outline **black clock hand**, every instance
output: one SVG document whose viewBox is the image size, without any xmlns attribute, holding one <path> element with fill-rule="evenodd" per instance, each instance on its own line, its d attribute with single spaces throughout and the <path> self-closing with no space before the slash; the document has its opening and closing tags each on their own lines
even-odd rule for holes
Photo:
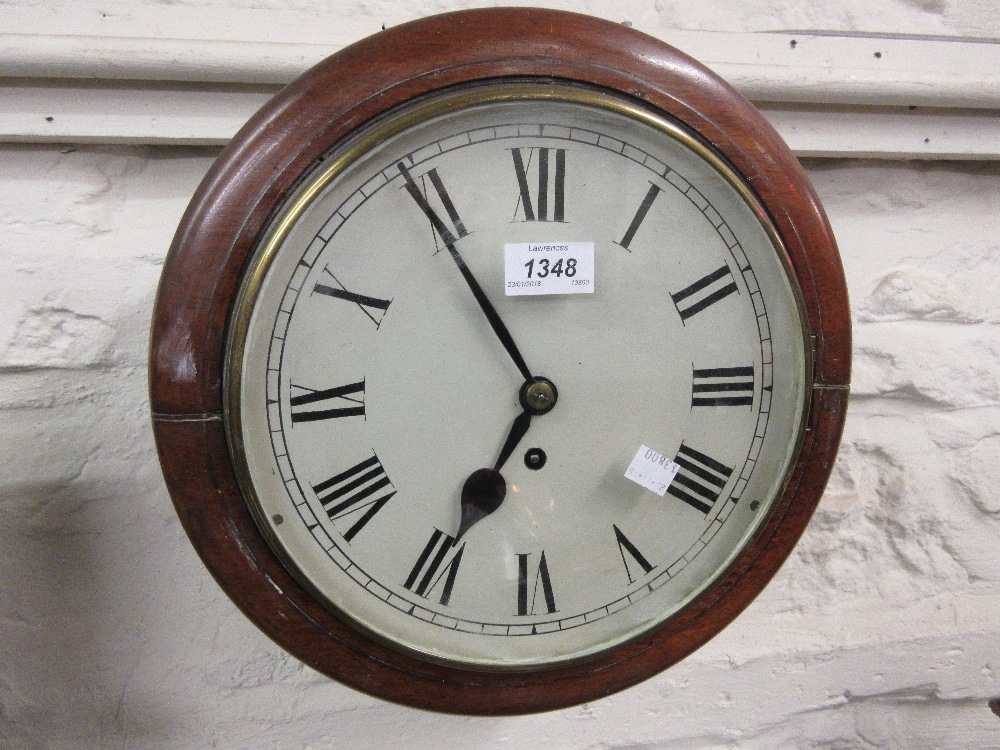
<svg viewBox="0 0 1000 750">
<path fill-rule="evenodd" d="M 507 328 L 456 248 L 457 238 L 429 204 L 403 163 L 398 161 L 397 166 L 405 181 L 405 188 L 441 236 L 449 252 L 499 340 L 527 382 L 534 379 Z M 455 225 L 460 237 L 467 234 L 441 181 L 436 169 L 431 169 L 428 175 L 435 190 L 441 198 L 447 212 Z"/>
<path fill-rule="evenodd" d="M 472 473 L 463 485 L 461 497 L 461 519 L 455 543 L 476 523 L 498 509 L 506 496 L 506 482 L 500 470 L 528 430 L 533 414 L 544 414 L 554 406 L 557 395 L 553 384 L 547 379 L 534 377 L 516 346 L 512 336 L 455 246 L 458 239 L 468 234 L 436 170 L 432 169 L 426 173 L 458 234 L 458 238 L 430 205 L 403 162 L 397 162 L 397 167 L 404 180 L 404 187 L 439 234 L 494 332 L 524 378 L 520 398 L 524 411 L 515 419 L 493 468 L 483 468 Z"/>
<path fill-rule="evenodd" d="M 461 497 L 461 520 L 455 539 L 455 543 L 476 523 L 498 509 L 506 496 L 506 481 L 499 472 L 529 429 L 532 416 L 541 416 L 551 411 L 558 399 L 558 392 L 554 383 L 546 378 L 538 377 L 524 383 L 520 389 L 519 400 L 523 410 L 515 419 L 493 467 L 480 469 L 472 473 L 463 486 Z"/>
<path fill-rule="evenodd" d="M 492 470 L 499 472 L 518 444 L 527 432 L 530 425 L 532 415 L 529 411 L 525 411 L 516 417 L 498 458 Z"/>
<path fill-rule="evenodd" d="M 455 537 L 455 544 L 476 523 L 495 511 L 501 506 L 506 494 L 506 481 L 499 472 L 529 428 L 532 414 L 525 410 L 515 419 L 493 468 L 483 468 L 472 473 L 463 486 L 461 497 L 461 518 L 458 532 Z"/>
<path fill-rule="evenodd" d="M 505 349 L 522 375 L 527 380 L 533 380 L 532 375 L 520 353 L 510 333 L 459 254 L 454 245 L 449 244 L 448 249 L 489 322 Z"/>
</svg>

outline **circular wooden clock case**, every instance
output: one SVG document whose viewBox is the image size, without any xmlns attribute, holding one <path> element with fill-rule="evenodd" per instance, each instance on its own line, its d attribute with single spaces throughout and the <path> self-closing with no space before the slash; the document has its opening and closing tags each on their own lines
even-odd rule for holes
<svg viewBox="0 0 1000 750">
<path fill-rule="evenodd" d="M 726 83 L 682 53 L 633 29 L 575 14 L 525 8 L 446 13 L 391 29 L 334 54 L 292 83 L 252 118 L 220 156 L 193 197 L 167 257 L 155 309 L 150 362 L 153 424 L 163 471 L 179 517 L 205 565 L 244 614 L 286 650 L 314 668 L 357 689 L 415 707 L 469 714 L 508 714 L 555 709 L 602 697 L 646 679 L 685 657 L 725 627 L 753 600 L 788 556 L 819 501 L 835 456 L 846 410 L 850 356 L 849 312 L 840 259 L 823 211 L 800 165 L 763 117 Z"/>
</svg>

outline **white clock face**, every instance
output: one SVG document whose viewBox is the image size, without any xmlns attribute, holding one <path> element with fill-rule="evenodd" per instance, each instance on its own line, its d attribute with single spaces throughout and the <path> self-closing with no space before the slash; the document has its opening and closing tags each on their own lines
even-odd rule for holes
<svg viewBox="0 0 1000 750">
<path fill-rule="evenodd" d="M 670 125 L 614 99 L 567 87 L 490 86 L 440 99 L 387 120 L 313 170 L 265 239 L 244 288 L 231 342 L 228 427 L 245 492 L 258 523 L 285 564 L 329 609 L 383 641 L 430 658 L 489 669 L 538 667 L 586 657 L 641 635 L 674 615 L 719 577 L 757 531 L 782 488 L 798 447 L 809 385 L 800 309 L 783 253 L 748 191 L 710 152 Z M 518 399 L 527 374 L 551 381 L 558 398 L 548 413 L 533 412 Z M 463 487 L 478 469 L 501 489 L 466 491 L 474 523 L 462 525 Z M 478 302 L 462 264 L 486 297 Z M 489 309 L 510 334 L 505 346 Z"/>
</svg>

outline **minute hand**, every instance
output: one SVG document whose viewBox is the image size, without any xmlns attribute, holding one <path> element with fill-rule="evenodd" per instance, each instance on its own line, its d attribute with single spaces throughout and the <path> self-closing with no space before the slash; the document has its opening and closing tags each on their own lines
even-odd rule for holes
<svg viewBox="0 0 1000 750">
<path fill-rule="evenodd" d="M 403 163 L 399 162 L 397 166 L 404 179 L 406 189 L 440 235 L 453 259 L 496 335 L 526 381 L 530 381 L 534 379 L 507 328 L 463 259 L 455 246 L 457 239 L 430 205 Z M 436 170 L 429 170 L 428 175 L 435 190 L 441 198 L 449 214 L 453 219 L 457 219 L 457 213 Z M 457 223 L 460 236 L 465 236 L 464 225 Z"/>
</svg>

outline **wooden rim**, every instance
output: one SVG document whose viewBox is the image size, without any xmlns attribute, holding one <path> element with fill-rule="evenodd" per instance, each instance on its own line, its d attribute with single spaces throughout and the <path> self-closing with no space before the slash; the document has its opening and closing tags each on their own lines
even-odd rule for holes
<svg viewBox="0 0 1000 750">
<path fill-rule="evenodd" d="M 255 115 L 226 148 L 197 191 L 179 227 L 166 262 L 154 313 L 149 380 L 154 429 L 166 480 L 184 527 L 209 570 L 248 617 L 284 648 L 317 669 L 360 690 L 414 706 L 462 713 L 503 714 L 554 709 L 607 695 L 649 677 L 686 656 L 726 626 L 757 595 L 791 551 L 818 502 L 832 466 L 845 416 L 850 356 L 850 332 L 846 290 L 836 246 L 821 207 L 801 167 L 770 126 L 745 99 L 703 67 L 663 43 L 623 26 L 575 14 L 529 9 L 490 9 L 446 14 L 400 26 L 347 48 L 304 74 Z M 618 91 L 696 130 L 752 184 L 787 249 L 802 294 L 815 351 L 812 419 L 787 489 L 756 540 L 711 592 L 650 636 L 581 664 L 539 672 L 483 673 L 425 662 L 371 641 L 330 614 L 304 591 L 274 557 L 253 521 L 238 488 L 223 429 L 221 379 L 227 322 L 243 269 L 269 219 L 311 164 L 361 125 L 410 100 L 447 87 L 491 78 L 554 77 Z"/>
</svg>

